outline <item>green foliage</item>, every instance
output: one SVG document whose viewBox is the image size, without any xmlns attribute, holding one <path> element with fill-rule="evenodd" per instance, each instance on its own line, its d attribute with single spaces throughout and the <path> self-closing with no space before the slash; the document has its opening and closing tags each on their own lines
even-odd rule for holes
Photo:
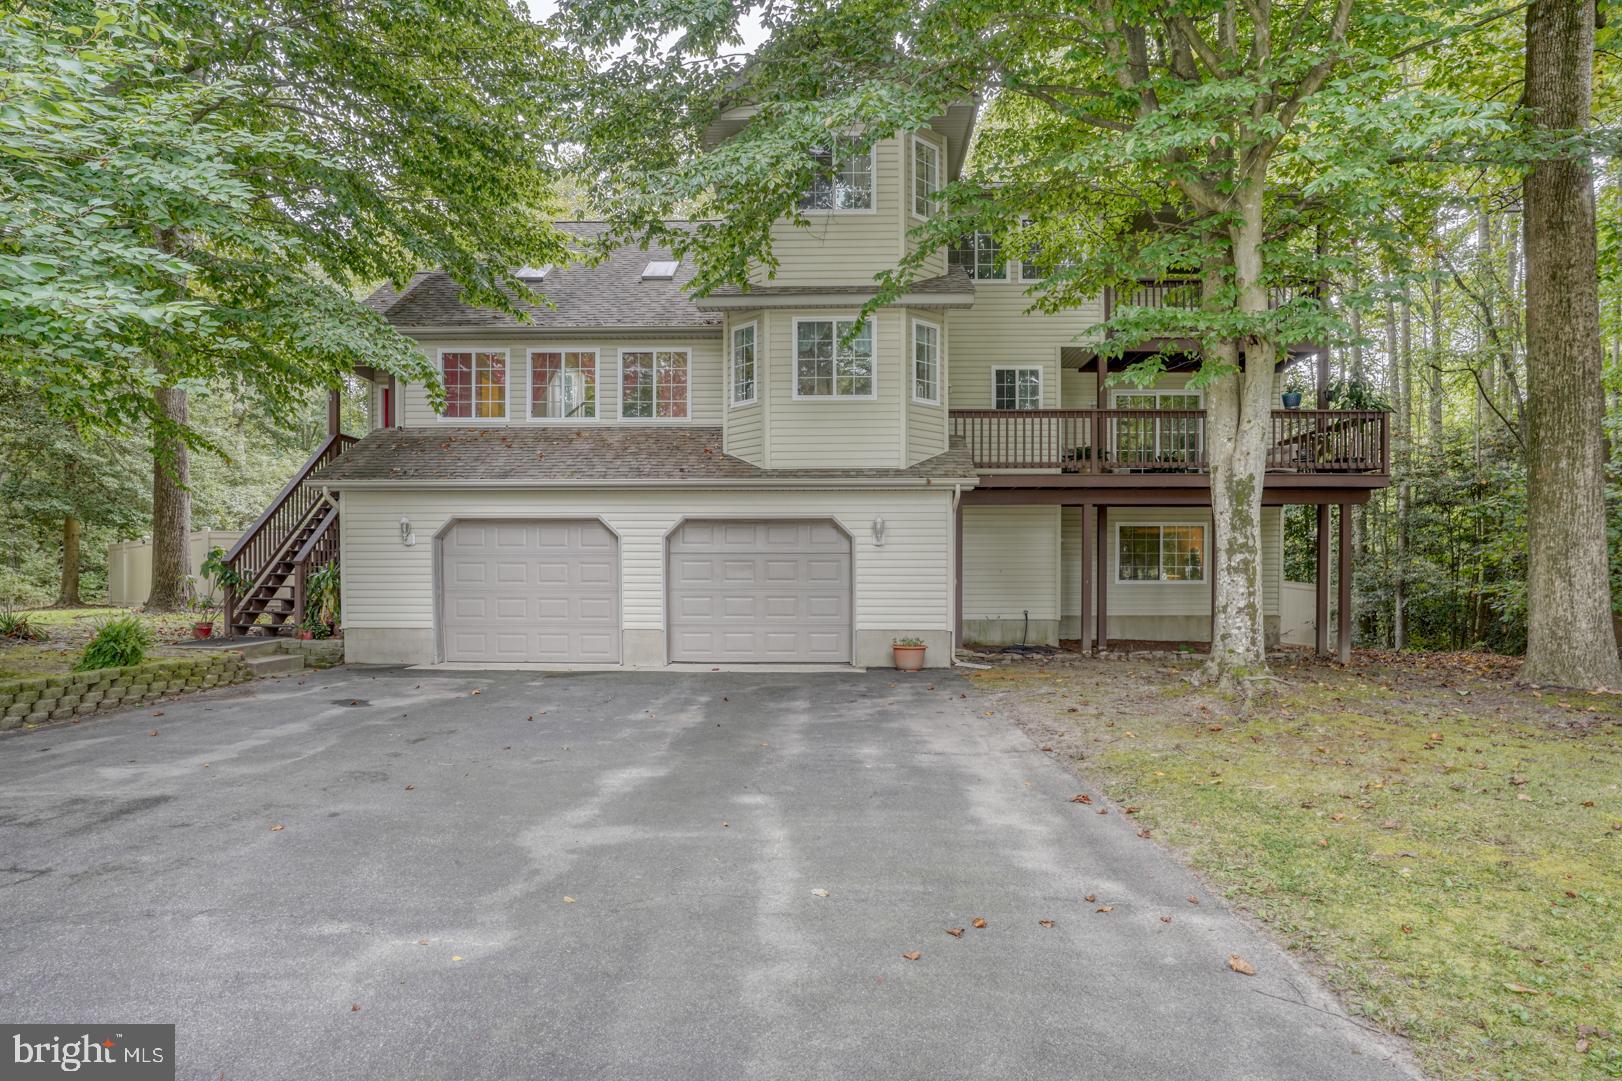
<svg viewBox="0 0 1622 1081">
<path fill-rule="evenodd" d="M 244 576 L 224 562 L 226 553 L 222 547 L 214 546 L 208 553 L 200 569 L 202 575 L 212 580 L 224 589 L 239 592 L 247 582 Z"/>
<path fill-rule="evenodd" d="M 122 432 L 143 421 L 202 446 L 209 442 L 201 431 L 176 432 L 151 400 L 154 385 L 199 389 L 212 381 L 248 391 L 272 414 L 290 414 L 310 386 L 335 386 L 358 363 L 437 388 L 435 372 L 417 349 L 353 296 L 382 278 L 402 281 L 422 266 L 443 266 L 482 304 L 513 307 L 512 266 L 565 261 L 564 239 L 547 223 L 549 111 L 540 107 L 548 46 L 545 33 L 499 0 L 425 0 L 419 4 L 309 5 L 207 0 L 116 1 L 92 12 L 75 0 L 42 0 L 11 10 L 0 26 L 0 149 L 6 193 L 0 205 L 0 360 L 58 416 Z"/>
<path fill-rule="evenodd" d="M 323 627 L 329 629 L 334 628 L 341 622 L 341 574 L 339 562 L 332 561 L 314 569 L 308 575 L 306 581 L 306 608 Z"/>
<path fill-rule="evenodd" d="M 134 665 L 142 662 L 153 643 L 152 632 L 139 617 L 132 614 L 105 619 L 97 622 L 94 636 L 84 649 L 80 658 L 74 667 L 75 672 Z"/>
<path fill-rule="evenodd" d="M 49 636 L 45 629 L 34 623 L 27 613 L 16 611 L 9 602 L 0 603 L 0 637 L 16 641 L 35 642 L 47 640 Z"/>
</svg>

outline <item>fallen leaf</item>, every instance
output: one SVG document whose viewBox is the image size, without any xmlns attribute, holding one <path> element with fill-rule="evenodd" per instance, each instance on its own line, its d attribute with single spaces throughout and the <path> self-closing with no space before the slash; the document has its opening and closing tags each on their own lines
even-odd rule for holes
<svg viewBox="0 0 1622 1081">
<path fill-rule="evenodd" d="M 418 940 L 418 944 L 423 945 L 429 944 L 429 939 L 423 938 Z"/>
<path fill-rule="evenodd" d="M 1079 794 L 1072 797 L 1070 802 L 1082 804 L 1092 804 L 1092 797 L 1087 794 Z"/>
<path fill-rule="evenodd" d="M 1186 898 L 1188 903 L 1195 905 L 1199 905 L 1200 903 L 1199 899 L 1195 896 L 1191 895 Z"/>
<path fill-rule="evenodd" d="M 1523 984 L 1507 982 L 1504 985 L 1506 989 L 1514 993 L 1528 995 L 1535 995 L 1540 993 L 1537 990 Z"/>
<path fill-rule="evenodd" d="M 1328 843 L 1327 839 L 1319 839 L 1317 843 L 1319 847 L 1328 847 Z"/>
<path fill-rule="evenodd" d="M 565 895 L 562 901 L 567 904 L 573 904 L 577 902 L 574 897 Z"/>
<path fill-rule="evenodd" d="M 830 892 L 826 889 L 822 888 L 818 888 L 811 890 L 812 894 L 820 898 L 826 898 L 830 896 Z"/>
<path fill-rule="evenodd" d="M 480 689 L 474 689 L 471 694 L 476 696 L 482 693 Z"/>
<path fill-rule="evenodd" d="M 971 926 L 977 929 L 983 929 L 987 927 L 987 922 L 985 918 L 981 917 L 976 917 L 971 922 Z"/>
<path fill-rule="evenodd" d="M 1129 815 L 1134 815 L 1140 812 L 1140 808 L 1134 805 L 1130 805 L 1124 808 L 1123 813 Z"/>
<path fill-rule="evenodd" d="M 904 952 L 901 956 L 905 959 L 911 961 L 915 961 L 921 958 L 922 955 L 921 951 L 915 951 Z"/>
<path fill-rule="evenodd" d="M 1090 893 L 1084 897 L 1084 902 L 1091 903 L 1096 901 L 1096 894 L 1092 894 Z"/>
<path fill-rule="evenodd" d="M 721 828 L 729 828 L 729 823 L 724 820 L 721 824 Z"/>
<path fill-rule="evenodd" d="M 149 715 L 156 717 L 163 716 L 165 715 L 165 711 L 160 710 L 158 711 L 154 711 Z"/>
<path fill-rule="evenodd" d="M 1578 1054 L 1585 1054 L 1589 1051 L 1590 1044 L 1589 1040 L 1585 1039 L 1579 1039 L 1575 1045 L 1575 1049 Z"/>
<path fill-rule="evenodd" d="M 1039 749 L 1043 752 L 1052 752 L 1053 748 L 1049 745 L 1044 745 Z"/>
<path fill-rule="evenodd" d="M 1101 905 L 1096 908 L 1094 912 L 1101 913 L 1108 913 L 1113 911 L 1113 906 L 1109 905 Z"/>
<path fill-rule="evenodd" d="M 1228 967 L 1232 970 L 1243 975 L 1252 976 L 1256 975 L 1256 968 L 1238 954 L 1230 954 L 1228 958 Z"/>
<path fill-rule="evenodd" d="M 149 732 L 149 736 L 155 737 L 159 734 L 157 729 L 153 729 Z"/>
<path fill-rule="evenodd" d="M 1393 819 L 1386 819 L 1381 824 L 1381 828 L 1387 830 L 1394 830 L 1399 828 L 1399 823 Z"/>
<path fill-rule="evenodd" d="M 351 1012 L 361 1012 L 361 1006 L 357 1003 L 351 1005 Z"/>
<path fill-rule="evenodd" d="M 275 824 L 270 827 L 270 832 L 278 832 L 283 830 L 284 826 L 281 824 Z"/>
<path fill-rule="evenodd" d="M 1168 924 L 1172 922 L 1172 917 L 1169 915 L 1163 915 L 1159 918 L 1162 923 Z"/>
<path fill-rule="evenodd" d="M 410 791 L 414 790 L 414 784 L 408 784 L 404 786 L 404 791 Z"/>
<path fill-rule="evenodd" d="M 1055 926 L 1055 921 L 1051 919 L 1040 919 L 1038 922 L 1040 926 L 1047 928 L 1051 928 Z"/>
<path fill-rule="evenodd" d="M 965 928 L 961 927 L 951 928 L 945 930 L 947 934 L 955 938 L 961 938 L 965 933 Z"/>
<path fill-rule="evenodd" d="M 459 955 L 453 955 L 451 959 L 454 962 L 459 962 L 463 960 L 463 957 Z"/>
</svg>

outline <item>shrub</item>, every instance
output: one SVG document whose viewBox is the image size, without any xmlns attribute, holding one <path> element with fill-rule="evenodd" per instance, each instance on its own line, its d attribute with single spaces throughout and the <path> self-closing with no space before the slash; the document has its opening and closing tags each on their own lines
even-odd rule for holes
<svg viewBox="0 0 1622 1081">
<path fill-rule="evenodd" d="M 48 637 L 47 632 L 41 627 L 34 625 L 26 614 L 15 611 L 8 602 L 0 606 L 0 637 L 21 641 L 45 641 Z"/>
<path fill-rule="evenodd" d="M 142 663 L 153 640 L 151 630 L 134 614 L 100 620 L 96 625 L 96 633 L 73 668 L 76 672 L 134 665 Z"/>
</svg>

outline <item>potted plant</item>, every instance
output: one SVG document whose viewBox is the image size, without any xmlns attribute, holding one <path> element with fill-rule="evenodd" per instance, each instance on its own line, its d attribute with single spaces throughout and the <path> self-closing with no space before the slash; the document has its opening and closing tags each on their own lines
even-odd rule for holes
<svg viewBox="0 0 1622 1081">
<path fill-rule="evenodd" d="M 193 617 L 192 630 L 194 641 L 211 638 L 214 623 L 220 615 L 220 608 L 205 595 L 195 594 L 188 605 Z"/>
<path fill-rule="evenodd" d="M 297 636 L 301 640 L 322 640 L 332 636 L 332 629 L 315 615 L 307 616 L 299 627 Z"/>
<path fill-rule="evenodd" d="M 1281 396 L 1283 407 L 1291 410 L 1300 409 L 1303 395 L 1300 385 L 1292 379 L 1287 385 Z"/>
<path fill-rule="evenodd" d="M 926 648 L 924 641 L 915 637 L 906 637 L 893 640 L 892 647 L 894 666 L 897 670 L 913 672 L 921 670 L 924 663 Z"/>
<path fill-rule="evenodd" d="M 306 586 L 306 610 L 321 629 L 318 638 L 325 638 L 337 635 L 341 619 L 341 573 L 339 564 L 334 560 L 316 568 L 309 573 Z"/>
</svg>

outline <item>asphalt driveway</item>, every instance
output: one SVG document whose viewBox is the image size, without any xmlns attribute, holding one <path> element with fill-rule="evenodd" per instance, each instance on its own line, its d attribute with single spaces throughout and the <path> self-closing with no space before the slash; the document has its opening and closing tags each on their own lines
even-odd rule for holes
<svg viewBox="0 0 1622 1081">
<path fill-rule="evenodd" d="M 1068 802 L 1078 784 L 951 675 L 545 674 L 343 669 L 233 689 L 0 740 L 0 1019 L 41 1022 L 176 1022 L 182 1078 L 848 1079 L 1382 1079 L 1409 1076 L 1386 1044 L 1349 1020 L 1288 957 L 1252 932 L 1119 816 Z M 1252 979 L 1227 970 L 1235 951 L 1260 969 Z"/>
</svg>

